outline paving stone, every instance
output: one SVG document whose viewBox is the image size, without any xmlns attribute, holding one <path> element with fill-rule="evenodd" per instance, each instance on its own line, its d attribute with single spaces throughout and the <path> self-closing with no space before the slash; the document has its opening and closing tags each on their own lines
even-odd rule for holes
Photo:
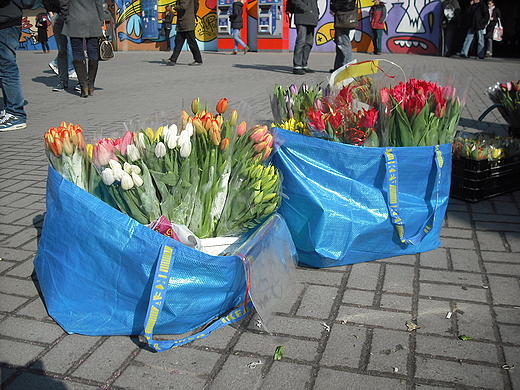
<svg viewBox="0 0 520 390">
<path fill-rule="evenodd" d="M 416 363 L 416 375 L 420 378 L 429 379 L 452 383 L 455 386 L 472 386 L 480 389 L 483 388 L 494 389 L 503 388 L 503 381 L 500 368 L 481 365 L 477 365 L 433 359 L 422 357 L 418 357 Z"/>
<path fill-rule="evenodd" d="M 506 249 L 499 233 L 495 231 L 477 231 L 476 233 L 479 244 L 481 250 L 492 251 L 505 251 Z"/>
<path fill-rule="evenodd" d="M 39 234 L 38 230 L 33 227 L 29 227 L 24 229 L 21 231 L 8 237 L 3 243 L 6 247 L 11 247 L 15 248 L 22 247 L 26 243 L 31 240 L 36 238 Z"/>
<path fill-rule="evenodd" d="M 447 248 L 437 248 L 437 249 L 427 252 L 420 254 L 420 263 L 421 267 L 431 267 L 436 268 L 447 269 L 448 265 L 447 254 Z"/>
<path fill-rule="evenodd" d="M 383 290 L 387 292 L 402 293 L 413 293 L 413 286 L 411 282 L 414 279 L 415 271 L 413 267 L 394 265 L 387 265 L 385 268 L 385 275 L 384 279 Z"/>
<path fill-rule="evenodd" d="M 319 320 L 312 320 L 296 318 L 276 316 L 273 317 L 270 323 L 270 332 L 274 334 L 284 334 L 314 338 L 320 338 L 323 328 Z"/>
<path fill-rule="evenodd" d="M 366 339 L 366 328 L 350 325 L 339 325 L 335 324 L 331 329 L 327 344 L 321 360 L 319 364 L 330 366 L 336 366 L 357 368 L 359 366 L 363 345 Z"/>
<path fill-rule="evenodd" d="M 517 279 L 512 277 L 493 276 L 489 276 L 489 283 L 490 287 L 493 297 L 494 301 L 501 304 L 509 305 L 520 306 L 520 288 Z"/>
<path fill-rule="evenodd" d="M 314 341 L 308 341 L 304 340 L 278 336 L 272 336 L 268 334 L 263 334 L 243 333 L 233 349 L 235 351 L 248 352 L 270 358 L 273 356 L 278 346 L 285 346 L 284 351 L 284 357 L 292 359 L 301 359 L 310 362 L 314 361 L 318 352 L 318 342 Z"/>
<path fill-rule="evenodd" d="M 482 276 L 479 274 L 465 272 L 449 271 L 448 272 L 444 271 L 427 269 L 420 269 L 420 278 L 421 282 L 433 282 L 448 283 L 466 286 L 468 285 L 479 286 L 483 286 Z"/>
<path fill-rule="evenodd" d="M 514 347 L 504 346 L 505 361 L 510 367 L 515 366 L 512 370 L 507 370 L 507 373 L 512 383 L 512 389 L 516 389 L 520 388 L 520 370 L 518 370 L 520 359 L 520 348 Z"/>
<path fill-rule="evenodd" d="M 483 251 L 482 250 L 481 255 L 483 259 L 486 263 L 486 265 L 488 261 L 495 262 L 513 263 L 518 263 L 520 260 L 520 254 L 518 253 L 505 253 L 495 252 Z"/>
<path fill-rule="evenodd" d="M 443 237 L 460 238 L 471 239 L 473 234 L 471 230 L 460 229 L 452 228 L 442 228 L 440 236 Z"/>
<path fill-rule="evenodd" d="M 23 304 L 27 302 L 27 298 L 18 297 L 0 293 L 0 310 L 10 312 L 14 311 L 17 308 Z"/>
<path fill-rule="evenodd" d="M 49 316 L 42 300 L 38 298 L 19 310 L 18 310 L 17 314 L 25 316 L 34 318 L 40 320 L 53 321 L 51 317 Z"/>
<path fill-rule="evenodd" d="M 497 274 L 505 276 L 520 276 L 520 264 L 513 264 L 497 263 L 487 262 L 485 266 L 488 274 Z"/>
<path fill-rule="evenodd" d="M 513 324 L 520 324 L 520 307 L 511 308 L 507 307 L 500 307 L 494 306 L 494 310 L 496 315 L 497 322 Z"/>
<path fill-rule="evenodd" d="M 22 262 L 21 262 L 14 268 L 10 271 L 5 274 L 9 276 L 14 276 L 18 277 L 27 278 L 31 277 L 32 273 L 33 273 L 34 269 L 33 259 L 32 258 Z"/>
<path fill-rule="evenodd" d="M 410 319 L 410 315 L 405 313 L 400 313 L 384 310 L 377 310 L 355 307 L 341 306 L 336 319 L 338 321 L 346 321 L 347 323 L 362 324 L 369 326 L 377 326 L 395 329 L 403 329 L 406 321 Z"/>
<path fill-rule="evenodd" d="M 514 223 L 518 223 L 518 215 L 506 215 L 515 213 L 514 208 L 509 206 L 510 211 L 507 213 L 502 212 L 494 214 L 487 214 L 473 213 L 473 220 L 477 222 L 497 222 L 497 215 L 500 215 L 500 222 Z M 497 204 L 497 202 L 494 203 Z"/>
<path fill-rule="evenodd" d="M 474 249 L 474 245 L 473 241 L 469 239 L 451 238 L 443 238 L 441 245 L 442 248 L 449 248 L 470 249 Z"/>
<path fill-rule="evenodd" d="M 520 324 L 516 323 L 518 324 L 514 325 L 499 324 L 499 329 L 501 336 L 502 341 L 507 343 L 514 344 L 520 346 Z"/>
<path fill-rule="evenodd" d="M 373 290 L 375 289 L 378 281 L 380 268 L 380 264 L 376 262 L 367 262 L 353 265 L 351 272 L 349 277 L 347 286 L 350 288 L 368 289 Z"/>
<path fill-rule="evenodd" d="M 476 221 L 475 226 L 477 230 L 492 231 L 498 231 L 519 232 L 520 230 L 520 225 L 518 222 L 517 224 L 513 223 L 490 222 L 477 222 Z"/>
<path fill-rule="evenodd" d="M 220 349 L 225 349 L 230 341 L 235 335 L 237 331 L 234 326 L 234 324 L 232 324 L 221 328 L 213 332 L 212 332 L 210 336 L 205 338 L 196 340 L 190 343 L 190 345 L 201 347 L 206 347 L 211 349 L 215 348 Z"/>
<path fill-rule="evenodd" d="M 493 327 L 493 320 L 490 311 L 489 306 L 474 304 L 463 302 L 457 302 L 457 311 L 455 314 L 457 321 L 459 335 L 463 334 L 467 336 L 472 337 L 475 339 L 484 339 L 486 340 L 495 341 L 495 335 Z"/>
<path fill-rule="evenodd" d="M 451 256 L 451 260 L 453 267 L 453 269 L 457 270 L 473 272 L 480 272 L 480 267 L 477 254 L 475 250 L 451 249 L 450 252 Z"/>
<path fill-rule="evenodd" d="M 261 365 L 253 369 L 249 368 L 248 366 L 255 358 L 230 355 L 224 364 L 224 365 L 211 384 L 209 388 L 211 390 L 230 389 L 254 389 L 256 385 L 263 381 L 262 374 L 262 367 Z"/>
<path fill-rule="evenodd" d="M 370 357 L 368 366 L 368 370 L 381 371 L 391 373 L 397 372 L 404 375 L 408 373 L 407 364 L 409 349 L 409 332 L 403 331 L 396 331 L 381 329 L 374 329 L 372 341 Z"/>
<path fill-rule="evenodd" d="M 44 347 L 28 343 L 14 341 L 10 340 L 2 339 L 1 341 L 2 347 L 0 350 L 0 362 L 7 364 L 15 365 L 20 366 L 24 366 L 37 357 L 45 349 Z"/>
<path fill-rule="evenodd" d="M 492 363 L 498 363 L 497 351 L 496 344 L 479 342 L 472 340 L 468 340 L 464 341 L 454 337 L 449 338 L 445 337 L 439 337 L 424 335 L 418 333 L 416 339 L 416 352 L 425 355 L 431 355 L 431 357 L 445 357 L 466 360 L 482 361 Z"/>
<path fill-rule="evenodd" d="M 48 376 L 41 376 L 29 373 L 24 373 L 16 378 L 10 385 L 6 387 L 6 390 L 32 390 L 36 389 L 57 390 L 93 390 L 100 387 L 96 386 L 53 378 Z"/>
<path fill-rule="evenodd" d="M 455 211 L 448 211 L 446 215 L 447 224 L 449 228 L 455 228 L 471 229 L 471 221 L 469 215 L 466 211 L 459 212 Z"/>
<path fill-rule="evenodd" d="M 510 246 L 512 251 L 518 253 L 520 253 L 520 233 L 517 233 L 505 232 L 506 239 Z"/>
<path fill-rule="evenodd" d="M 374 389 L 397 390 L 404 390 L 408 388 L 406 382 L 406 380 L 380 377 L 372 375 L 365 375 L 349 372 L 321 368 L 318 373 L 314 388 L 318 390 L 331 389 L 343 389 L 348 383 L 348 388 L 353 389 Z"/>
<path fill-rule="evenodd" d="M 414 265 L 416 260 L 414 255 L 406 255 L 402 256 L 395 256 L 395 257 L 378 260 L 378 263 L 382 263 L 401 264 Z"/>
<path fill-rule="evenodd" d="M 90 355 L 85 359 L 79 367 L 70 374 L 71 376 L 100 381 L 105 382 L 112 377 L 113 373 L 118 370 L 129 355 L 138 349 L 137 345 L 133 343 L 129 337 L 110 337 Z M 142 350 L 141 353 L 146 354 L 152 353 Z"/>
<path fill-rule="evenodd" d="M 302 283 L 295 283 L 291 285 L 286 294 L 278 305 L 274 309 L 276 312 L 289 314 L 291 311 L 295 303 L 299 298 L 303 291 L 306 286 Z"/>
<path fill-rule="evenodd" d="M 473 213 L 483 213 L 494 214 L 496 213 L 492 203 L 488 200 L 484 200 L 474 204 L 470 204 L 470 209 L 471 209 Z"/>
<path fill-rule="evenodd" d="M 427 283 L 425 282 L 420 284 L 420 296 L 436 297 L 459 300 L 464 300 L 482 302 L 486 302 L 487 298 L 485 289 L 481 287 L 472 287 Z"/>
<path fill-rule="evenodd" d="M 347 289 L 343 296 L 342 302 L 364 306 L 372 306 L 374 298 L 375 293 L 372 291 L 363 291 L 357 290 Z"/>
<path fill-rule="evenodd" d="M 276 389 L 299 390 L 305 388 L 307 382 L 309 382 L 311 378 L 311 367 L 279 361 L 275 361 L 265 378 L 262 379 L 255 389 L 265 389 L 263 390 Z"/>
<path fill-rule="evenodd" d="M 2 256 L 1 256 L 3 260 L 14 261 L 23 261 L 29 258 L 34 256 L 34 252 L 11 248 L 2 248 Z"/>
<path fill-rule="evenodd" d="M 64 331 L 59 326 L 55 324 L 38 321 L 15 317 L 8 316 L 7 318 L 0 323 L 0 334 L 9 337 L 47 343 L 51 343 L 59 337 L 63 335 Z"/>
<path fill-rule="evenodd" d="M 298 309 L 296 314 L 301 316 L 319 318 L 328 318 L 337 293 L 337 288 L 321 286 L 309 285 L 306 290 L 299 308 Z"/>
<path fill-rule="evenodd" d="M 411 311 L 412 299 L 410 296 L 404 296 L 386 293 L 384 293 L 381 298 L 380 306 L 384 308 L 390 309 L 394 309 L 404 311 Z"/>
<path fill-rule="evenodd" d="M 422 332 L 430 334 L 438 334 L 444 336 L 454 334 L 455 330 L 451 319 L 446 319 L 446 314 L 451 311 L 450 304 L 448 301 L 428 299 L 419 299 L 418 304 L 417 324 L 422 327 L 419 332 Z"/>
<path fill-rule="evenodd" d="M 341 283 L 342 279 L 344 275 L 344 272 L 339 272 L 332 270 L 325 270 L 307 269 L 297 268 L 296 273 L 296 281 L 302 283 L 318 284 L 320 285 L 339 286 Z"/>
</svg>

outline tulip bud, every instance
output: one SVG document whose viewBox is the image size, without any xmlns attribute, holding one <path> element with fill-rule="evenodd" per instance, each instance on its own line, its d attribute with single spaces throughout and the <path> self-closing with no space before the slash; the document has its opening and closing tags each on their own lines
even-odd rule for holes
<svg viewBox="0 0 520 390">
<path fill-rule="evenodd" d="M 226 137 L 226 138 L 223 139 L 220 146 L 221 146 L 221 149 L 224 150 L 228 149 L 228 148 L 230 144 L 230 139 Z"/>
<path fill-rule="evenodd" d="M 155 154 L 157 158 L 163 158 L 166 153 L 166 147 L 163 142 L 158 142 L 156 145 L 155 150 Z"/>
<path fill-rule="evenodd" d="M 233 109 L 231 113 L 229 118 L 229 122 L 231 126 L 235 126 L 238 120 L 238 113 L 236 109 Z"/>
<path fill-rule="evenodd" d="M 220 128 L 223 124 L 224 120 L 222 115 L 217 115 L 215 118 L 215 119 L 218 123 Z"/>
<path fill-rule="evenodd" d="M 70 139 L 66 138 L 63 142 L 63 149 L 68 155 L 72 155 L 74 151 L 74 147 L 72 142 Z"/>
<path fill-rule="evenodd" d="M 101 172 L 101 176 L 103 183 L 109 186 L 113 184 L 115 180 L 114 177 L 113 172 L 111 168 L 106 168 Z"/>
<path fill-rule="evenodd" d="M 159 140 L 162 136 L 164 128 L 162 126 L 158 128 L 156 132 L 154 137 L 154 141 L 155 141 Z"/>
<path fill-rule="evenodd" d="M 143 132 L 139 132 L 136 141 L 137 147 L 141 149 L 145 149 L 146 148 L 145 135 Z"/>
<path fill-rule="evenodd" d="M 123 168 L 121 164 L 118 161 L 111 159 L 108 162 L 108 164 L 112 170 L 116 171 L 119 170 L 123 170 Z"/>
<path fill-rule="evenodd" d="M 213 126 L 211 131 L 210 134 L 212 143 L 216 146 L 220 145 L 221 139 L 220 131 Z"/>
<path fill-rule="evenodd" d="M 154 134 L 153 130 L 149 127 L 147 129 L 146 127 L 145 133 L 148 138 L 151 141 L 149 142 L 153 142 L 155 134 Z"/>
<path fill-rule="evenodd" d="M 139 150 L 134 144 L 131 144 L 127 146 L 127 158 L 132 162 L 134 162 L 140 159 L 141 158 Z"/>
<path fill-rule="evenodd" d="M 123 171 L 123 174 L 120 181 L 121 181 L 121 188 L 124 190 L 129 190 L 134 187 L 134 182 L 131 176 L 127 173 Z"/>
<path fill-rule="evenodd" d="M 92 159 L 93 149 L 93 145 L 91 144 L 87 144 L 85 149 L 86 149 L 87 154 L 90 159 Z"/>
<path fill-rule="evenodd" d="M 266 134 L 269 132 L 268 129 L 269 128 L 265 125 L 259 127 L 250 135 L 250 139 L 255 141 L 256 142 L 261 141 L 265 135 Z"/>
<path fill-rule="evenodd" d="M 224 98 L 220 99 L 216 106 L 216 110 L 219 114 L 223 114 L 227 110 L 228 104 L 228 100 L 227 98 Z"/>
<path fill-rule="evenodd" d="M 268 146 L 266 146 L 264 150 L 263 156 L 262 158 L 264 161 L 269 157 L 272 152 L 272 148 Z"/>
<path fill-rule="evenodd" d="M 181 129 L 184 129 L 189 120 L 189 116 L 187 112 L 183 110 L 181 114 Z"/>
<path fill-rule="evenodd" d="M 53 140 L 54 141 L 50 143 L 51 149 L 55 155 L 57 157 L 61 155 L 63 147 L 63 142 L 60 138 L 56 138 Z"/>
<path fill-rule="evenodd" d="M 237 128 L 237 132 L 238 136 L 242 136 L 246 131 L 247 129 L 247 125 L 245 121 L 244 121 L 240 123 Z"/>
<path fill-rule="evenodd" d="M 79 150 L 84 150 L 86 146 L 86 144 L 83 133 L 82 131 L 79 131 L 76 133 L 77 137 L 77 146 Z"/>
<path fill-rule="evenodd" d="M 188 157 L 191 153 L 192 148 L 191 139 L 188 131 L 184 130 L 182 130 L 178 141 L 180 148 L 179 152 L 180 156 L 184 158 Z"/>
<path fill-rule="evenodd" d="M 193 114 L 197 115 L 199 113 L 200 109 L 200 99 L 198 98 L 194 98 L 191 104 L 191 109 L 193 113 Z"/>
<path fill-rule="evenodd" d="M 187 131 L 190 137 L 193 135 L 194 131 L 193 127 L 193 123 L 191 122 L 186 124 L 185 131 Z"/>
<path fill-rule="evenodd" d="M 202 134 L 206 134 L 206 130 L 200 118 L 198 117 L 194 117 L 192 123 L 195 128 L 196 133 L 200 135 Z"/>
<path fill-rule="evenodd" d="M 264 142 L 260 142 L 253 145 L 253 148 L 256 152 L 260 152 L 264 150 L 267 146 L 267 142 L 263 141 Z"/>
<path fill-rule="evenodd" d="M 171 150 L 175 149 L 178 145 L 178 136 L 172 132 L 168 132 L 164 137 L 164 142 L 169 149 Z"/>
<path fill-rule="evenodd" d="M 131 175 L 131 177 L 136 187 L 138 187 L 142 186 L 144 182 L 142 178 L 137 174 L 134 172 L 132 172 Z"/>
</svg>

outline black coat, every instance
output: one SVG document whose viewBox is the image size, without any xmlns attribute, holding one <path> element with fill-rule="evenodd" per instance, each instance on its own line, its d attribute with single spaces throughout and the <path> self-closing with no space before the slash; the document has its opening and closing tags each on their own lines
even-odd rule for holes
<svg viewBox="0 0 520 390">
<path fill-rule="evenodd" d="M 294 25 L 300 25 L 317 26 L 318 22 L 319 15 L 319 11 L 318 7 L 317 0 L 293 0 L 295 10 L 294 11 Z"/>
<path fill-rule="evenodd" d="M 498 19 L 501 19 L 501 13 L 499 9 L 495 6 L 492 12 L 492 18 L 486 28 L 486 31 L 485 38 L 493 38 L 493 34 L 495 26 L 497 25 Z"/>
<path fill-rule="evenodd" d="M 489 14 L 488 7 L 485 1 L 481 1 L 478 3 L 476 3 L 466 9 L 466 15 L 468 23 L 468 28 L 475 30 L 481 30 L 485 28 L 488 23 L 489 19 Z"/>
<path fill-rule="evenodd" d="M 234 29 L 242 29 L 243 27 L 243 3 L 239 1 L 235 1 L 232 6 L 232 12 L 229 16 L 229 18 L 231 22 L 231 28 Z"/>
</svg>

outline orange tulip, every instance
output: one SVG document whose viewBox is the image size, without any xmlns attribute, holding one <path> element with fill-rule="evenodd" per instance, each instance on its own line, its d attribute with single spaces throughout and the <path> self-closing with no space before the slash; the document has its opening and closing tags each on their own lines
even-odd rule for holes
<svg viewBox="0 0 520 390">
<path fill-rule="evenodd" d="M 230 139 L 226 137 L 226 138 L 223 139 L 220 145 L 222 150 L 226 150 L 229 147 L 230 143 Z"/>
<path fill-rule="evenodd" d="M 247 125 L 245 121 L 244 121 L 240 123 L 237 128 L 237 132 L 238 136 L 242 136 L 246 131 L 247 129 L 246 127 Z"/>
<path fill-rule="evenodd" d="M 219 130 L 212 127 L 210 135 L 211 135 L 211 140 L 214 145 L 217 146 L 219 145 L 221 141 L 221 137 L 220 132 Z"/>
<path fill-rule="evenodd" d="M 224 98 L 220 99 L 216 106 L 216 110 L 219 114 L 223 114 L 227 110 L 228 104 L 228 100 L 227 98 Z"/>
</svg>

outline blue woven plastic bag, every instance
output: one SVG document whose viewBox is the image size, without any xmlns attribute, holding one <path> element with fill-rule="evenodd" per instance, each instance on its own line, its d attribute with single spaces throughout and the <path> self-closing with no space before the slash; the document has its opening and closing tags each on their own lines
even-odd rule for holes
<svg viewBox="0 0 520 390">
<path fill-rule="evenodd" d="M 299 264 L 317 268 L 338 266 L 427 251 L 437 248 L 440 244 L 439 236 L 449 199 L 451 171 L 451 144 L 426 147 L 402 147 L 390 148 L 360 147 L 332 142 L 302 135 L 282 129 L 275 129 L 275 151 L 272 163 L 283 172 L 283 188 L 284 198 L 279 212 L 285 219 L 297 248 Z"/>
<path fill-rule="evenodd" d="M 247 268 L 252 267 L 247 256 L 262 257 L 262 253 L 270 253 L 269 260 L 279 262 L 292 261 L 296 251 L 282 244 L 291 238 L 283 219 L 275 214 L 261 231 L 263 240 L 258 244 L 258 232 L 252 233 L 253 243 L 248 247 L 251 253 L 229 256 L 212 256 L 191 248 L 158 233 L 116 210 L 65 179 L 49 166 L 47 189 L 47 210 L 34 266 L 49 315 L 67 332 L 94 336 L 105 335 L 145 335 L 152 347 L 159 351 L 183 344 L 197 338 L 206 337 L 211 331 L 241 318 L 251 310 L 252 304 L 246 301 Z M 153 334 L 182 334 L 198 328 L 214 320 L 218 320 L 196 336 L 180 340 L 156 342 L 152 339 Z M 275 256 L 277 252 L 286 257 Z M 253 265 L 262 265 L 259 260 Z"/>
</svg>

